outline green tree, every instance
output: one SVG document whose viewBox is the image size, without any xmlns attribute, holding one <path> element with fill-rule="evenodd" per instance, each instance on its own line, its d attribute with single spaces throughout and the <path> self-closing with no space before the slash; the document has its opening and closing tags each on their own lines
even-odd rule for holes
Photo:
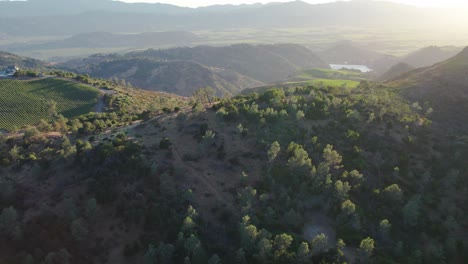
<svg viewBox="0 0 468 264">
<path fill-rule="evenodd" d="M 375 243 L 373 239 L 369 237 L 368 237 L 364 239 L 363 239 L 360 244 L 360 249 L 366 257 L 370 257 L 372 254 L 375 247 Z"/>
<path fill-rule="evenodd" d="M 327 248 L 328 246 L 328 237 L 323 233 L 317 235 L 312 239 L 311 244 L 312 251 L 314 255 L 323 253 Z"/>
<path fill-rule="evenodd" d="M 277 157 L 281 149 L 280 144 L 276 141 L 272 143 L 269 149 L 267 155 L 268 153 L 268 160 L 270 163 L 274 161 Z"/>
<path fill-rule="evenodd" d="M 347 215 L 354 215 L 356 211 L 356 207 L 354 203 L 348 199 L 341 204 L 341 208 L 342 212 L 343 212 Z"/>
<path fill-rule="evenodd" d="M 309 258 L 309 252 L 310 254 L 309 245 L 307 242 L 302 242 L 299 246 L 296 254 L 299 261 L 303 262 L 307 262 Z"/>
<path fill-rule="evenodd" d="M 385 220 L 380 221 L 379 228 L 379 234 L 382 240 L 385 241 L 389 240 L 392 226 L 388 219 L 383 219 Z"/>
<path fill-rule="evenodd" d="M 48 100 L 47 103 L 47 109 L 49 116 L 49 117 L 51 120 L 56 119 L 54 118 L 58 115 L 57 108 L 57 102 L 56 102 L 52 100 Z"/>
<path fill-rule="evenodd" d="M 288 152 L 290 157 L 288 160 L 288 166 L 293 169 L 297 169 L 306 168 L 310 169 L 312 166 L 312 162 L 308 155 L 307 151 L 304 150 L 302 146 L 293 142 L 288 146 Z"/>
<path fill-rule="evenodd" d="M 305 116 L 304 112 L 302 110 L 298 110 L 296 114 L 296 119 L 298 120 L 302 120 Z"/>
<path fill-rule="evenodd" d="M 323 151 L 323 157 L 324 159 L 331 168 L 333 168 L 337 169 L 341 168 L 342 157 L 337 151 L 333 150 L 333 146 L 331 145 L 326 145 L 325 149 Z"/>
<path fill-rule="evenodd" d="M 348 196 L 348 194 L 351 189 L 351 187 L 349 183 L 347 182 L 343 182 L 340 180 L 339 180 L 335 182 L 335 190 L 337 197 L 340 201 L 345 200 Z"/>
<path fill-rule="evenodd" d="M 274 241 L 275 257 L 280 257 L 288 253 L 288 250 L 291 245 L 293 241 L 293 237 L 287 234 L 283 234 L 285 233 L 278 235 L 275 236 Z"/>
<path fill-rule="evenodd" d="M 207 87 L 203 88 L 200 88 L 195 91 L 193 95 L 193 97 L 197 102 L 204 103 L 210 103 L 214 102 L 215 94 L 215 90 L 211 87 Z"/>
<path fill-rule="evenodd" d="M 342 257 L 344 256 L 344 252 L 343 251 L 346 246 L 345 242 L 341 239 L 338 239 L 336 247 L 338 252 L 338 254 L 341 258 Z"/>
<path fill-rule="evenodd" d="M 265 237 L 264 237 L 260 239 L 257 245 L 257 253 L 255 256 L 256 259 L 263 263 L 268 262 L 269 259 L 271 255 L 273 247 L 273 241 Z"/>
<path fill-rule="evenodd" d="M 189 216 L 187 216 L 184 220 L 182 226 L 182 232 L 187 233 L 185 234 L 190 234 L 192 232 L 196 225 L 192 218 Z"/>
<path fill-rule="evenodd" d="M 17 161 L 21 158 L 20 149 L 16 144 L 9 152 L 10 157 L 13 163 Z"/>
<path fill-rule="evenodd" d="M 256 240 L 259 233 L 256 226 L 252 225 L 248 225 L 246 226 L 242 226 L 241 229 L 241 243 L 244 249 L 250 250 L 253 249 Z"/>
<path fill-rule="evenodd" d="M 393 202 L 401 202 L 403 198 L 403 193 L 401 189 L 398 185 L 399 184 L 392 184 L 384 189 L 383 192 L 384 194 L 387 198 L 388 199 Z"/>
</svg>

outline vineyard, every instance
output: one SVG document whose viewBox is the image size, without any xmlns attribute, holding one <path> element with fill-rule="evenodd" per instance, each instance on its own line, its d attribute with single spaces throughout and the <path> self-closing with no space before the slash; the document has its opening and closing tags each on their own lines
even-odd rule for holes
<svg viewBox="0 0 468 264">
<path fill-rule="evenodd" d="M 92 111 L 96 104 L 99 96 L 99 90 L 91 87 L 65 80 L 48 78 L 49 79 L 31 80 L 0 80 L 0 130 L 10 130 L 14 128 L 20 128 L 24 126 L 37 123 L 42 119 L 48 119 L 47 101 L 54 100 L 57 104 L 57 111 L 61 114 L 68 118 L 78 116 Z"/>
</svg>

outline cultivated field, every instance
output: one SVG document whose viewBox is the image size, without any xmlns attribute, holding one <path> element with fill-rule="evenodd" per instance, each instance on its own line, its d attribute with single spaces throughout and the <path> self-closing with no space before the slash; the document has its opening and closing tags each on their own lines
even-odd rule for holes
<svg viewBox="0 0 468 264">
<path fill-rule="evenodd" d="M 0 80 L 0 129 L 5 130 L 10 130 L 14 128 L 20 128 L 23 126 L 37 123 L 42 119 L 46 119 L 49 117 L 48 108 L 48 101 L 55 101 L 57 104 L 57 111 L 66 117 L 70 118 L 85 114 L 93 110 L 97 102 L 99 95 L 99 90 L 91 87 L 64 80 L 49 78 L 47 79 L 25 80 Z"/>
</svg>

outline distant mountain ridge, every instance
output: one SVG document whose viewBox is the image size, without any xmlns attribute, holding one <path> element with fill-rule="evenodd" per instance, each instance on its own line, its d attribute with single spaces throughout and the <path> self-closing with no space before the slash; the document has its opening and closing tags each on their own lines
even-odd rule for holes
<svg viewBox="0 0 468 264">
<path fill-rule="evenodd" d="M 173 31 L 182 28 L 186 30 L 277 27 L 330 26 L 404 26 L 410 24 L 415 28 L 426 28 L 442 24 L 447 27 L 456 26 L 468 22 L 468 18 L 462 13 L 447 13 L 443 11 L 385 2 L 373 1 L 362 1 L 336 2 L 314 5 L 299 1 L 273 4 L 236 6 L 215 6 L 193 9 L 164 4 L 125 3 L 121 2 L 104 0 L 76 0 L 31 0 L 19 2 L 0 2 L 0 31 L 10 35 L 72 35 L 81 33 L 98 31 L 115 32 Z"/>
<path fill-rule="evenodd" d="M 97 32 L 85 33 L 72 36 L 63 40 L 54 41 L 43 43 L 38 43 L 14 44 L 3 46 L 4 49 L 14 52 L 29 50 L 44 49 L 56 49 L 79 48 L 107 48 L 122 47 L 141 48 L 165 45 L 172 45 L 185 46 L 190 45 L 201 39 L 199 36 L 193 33 L 184 31 L 170 31 L 168 32 L 149 32 L 137 34 L 115 34 L 107 32 Z"/>
</svg>

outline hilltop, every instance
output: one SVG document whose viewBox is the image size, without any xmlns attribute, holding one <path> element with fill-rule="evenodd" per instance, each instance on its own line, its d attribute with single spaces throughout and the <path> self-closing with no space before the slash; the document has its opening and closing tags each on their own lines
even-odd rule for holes
<svg viewBox="0 0 468 264">
<path fill-rule="evenodd" d="M 455 47 L 445 47 L 431 46 L 429 47 L 423 48 L 415 51 L 405 56 L 402 61 L 414 67 L 419 68 L 431 66 L 435 64 L 446 60 L 458 54 L 462 49 Z"/>
<path fill-rule="evenodd" d="M 38 69 L 47 67 L 46 63 L 42 61 L 30 58 L 19 56 L 11 53 L 5 52 L 0 51 L 0 68 L 11 66 L 16 66 L 22 68 L 34 69 Z"/>
</svg>

